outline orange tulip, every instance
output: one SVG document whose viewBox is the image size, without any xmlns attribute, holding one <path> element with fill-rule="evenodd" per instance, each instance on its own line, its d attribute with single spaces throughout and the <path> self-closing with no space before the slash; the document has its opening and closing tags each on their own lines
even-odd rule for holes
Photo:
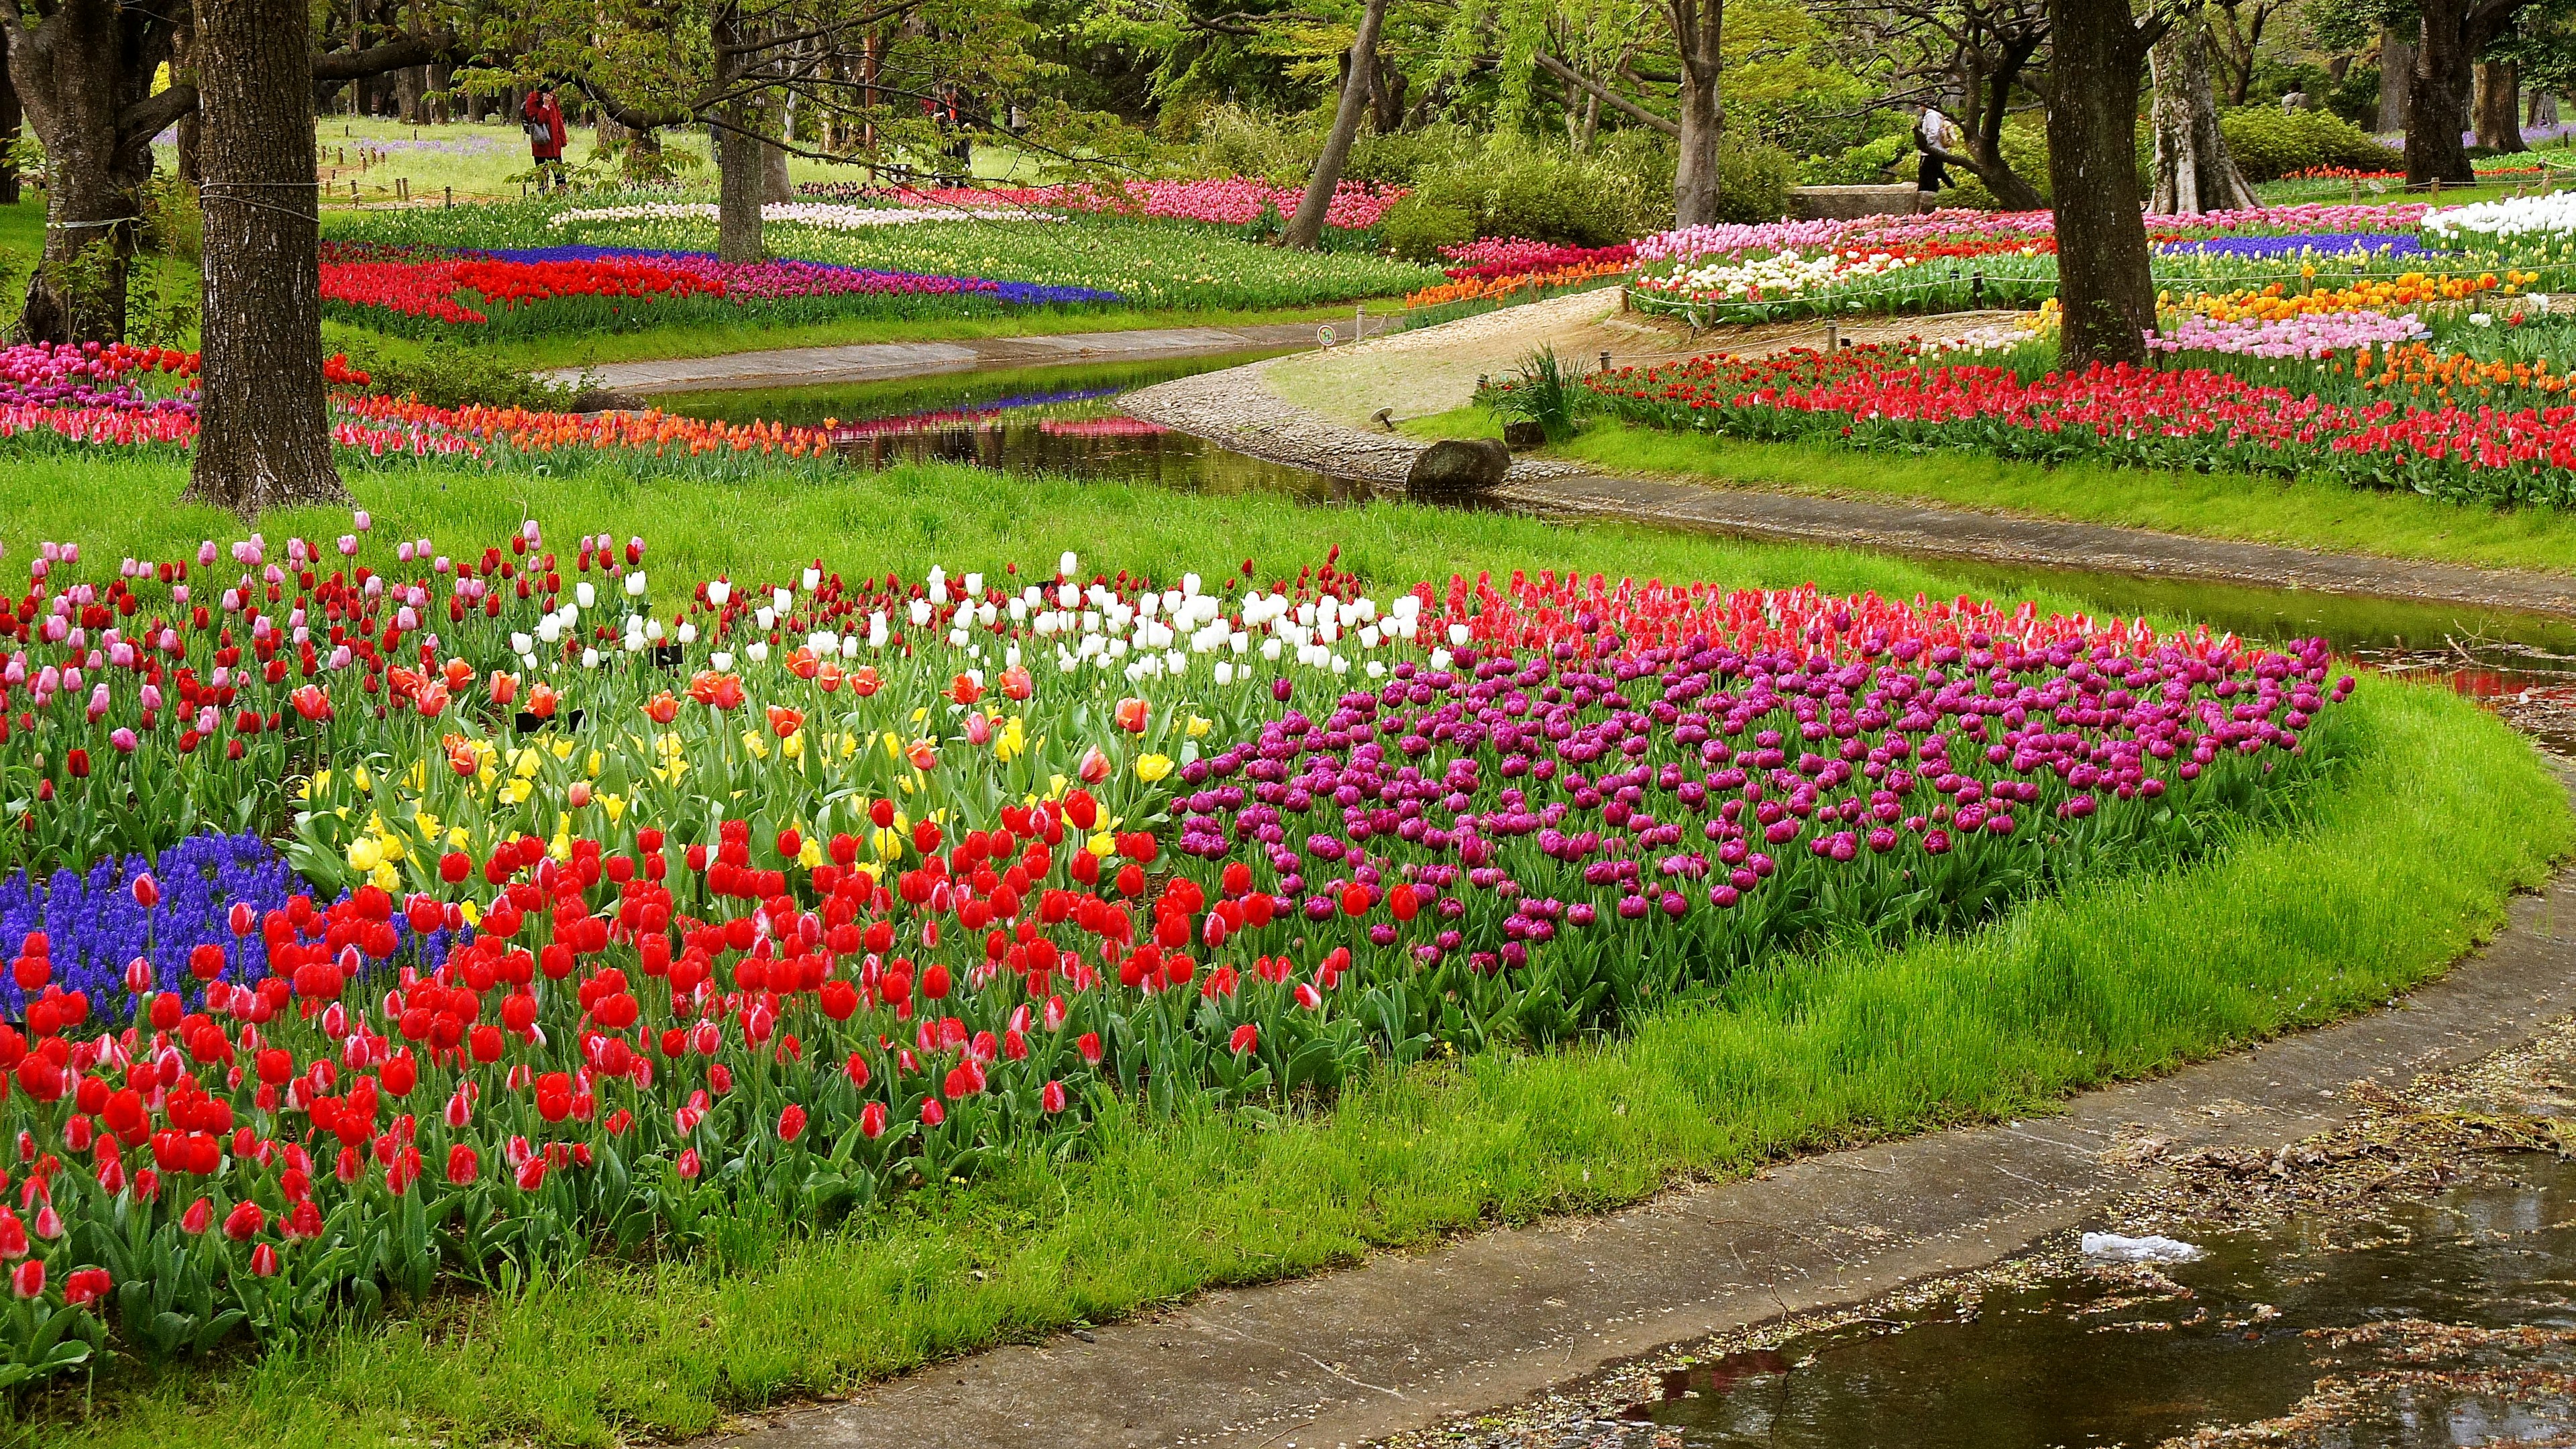
<svg viewBox="0 0 2576 1449">
<path fill-rule="evenodd" d="M 667 725 L 673 722 L 678 712 L 678 702 L 668 690 L 659 693 L 642 707 L 649 720 L 658 725 Z"/>
</svg>

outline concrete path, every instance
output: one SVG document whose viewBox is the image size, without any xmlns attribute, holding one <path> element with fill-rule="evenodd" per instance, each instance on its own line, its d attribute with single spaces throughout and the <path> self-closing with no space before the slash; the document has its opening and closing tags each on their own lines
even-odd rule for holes
<svg viewBox="0 0 2576 1449">
<path fill-rule="evenodd" d="M 2511 925 L 2492 944 L 2391 1009 L 2281 1040 L 2159 1079 L 2084 1095 L 2060 1116 L 1961 1130 L 1794 1161 L 1750 1180 L 1676 1191 L 1625 1212 L 1478 1235 L 1419 1256 L 1384 1256 L 1353 1270 L 1270 1286 L 1212 1293 L 1153 1317 L 925 1369 L 832 1406 L 781 1413 L 722 1442 L 735 1449 L 1114 1449 L 1205 1444 L 1255 1449 L 1335 1449 L 1529 1397 L 1629 1357 L 1779 1315 L 1864 1300 L 1905 1281 L 1991 1263 L 2043 1235 L 2080 1225 L 2092 1207 L 2137 1186 L 2143 1161 L 2216 1147 L 2273 1147 L 2338 1124 L 2353 1111 L 2342 1089 L 2363 1077 L 2390 1085 L 2512 1045 L 2576 1008 L 2576 871 L 2514 904 Z"/>
<path fill-rule="evenodd" d="M 1219 327 L 1191 327 L 816 347 L 737 353 L 713 357 L 609 363 L 545 374 L 552 381 L 574 383 L 588 377 L 597 387 L 638 395 L 717 389 L 760 389 L 884 381 L 965 371 L 1091 363 L 1138 362 L 1314 345 L 1318 324 L 1309 322 Z M 1346 317 L 1333 324 L 1346 333 L 1351 324 Z"/>
</svg>

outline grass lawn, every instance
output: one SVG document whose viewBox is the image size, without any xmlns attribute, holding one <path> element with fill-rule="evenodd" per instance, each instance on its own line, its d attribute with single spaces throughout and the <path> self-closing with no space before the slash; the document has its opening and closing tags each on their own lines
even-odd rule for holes
<svg viewBox="0 0 2576 1449">
<path fill-rule="evenodd" d="M 2050 467 L 1954 450 L 1917 456 L 1851 451 L 1815 444 L 1754 442 L 1593 421 L 1569 442 L 1546 453 L 1608 474 L 1672 476 L 1717 484 L 1850 497 L 1875 497 L 2333 551 L 2557 573 L 2576 573 L 2576 516 L 2536 509 L 2510 510 L 2454 504 L 2415 495 L 2352 489 L 2331 480 L 2140 470 L 2087 462 Z M 1499 436 L 1499 424 L 1473 407 L 1405 421 L 1405 430 L 1421 437 Z"/>
<path fill-rule="evenodd" d="M 2525 743 L 2468 704 L 2428 690 L 2372 682 L 2318 728 L 2332 767 L 2276 816 L 2190 866 L 2103 877 L 1963 935 L 1782 958 L 1589 1046 L 1367 1074 L 1332 1110 L 1271 1121 L 1204 1111 L 1110 1120 L 1087 1159 L 1058 1165 L 1029 1154 L 819 1236 L 739 1233 L 702 1258 L 640 1265 L 599 1257 L 493 1296 L 455 1295 L 412 1322 L 323 1338 L 302 1352 L 157 1373 L 127 1369 L 48 1399 L 31 1439 L 60 1445 L 600 1444 L 705 1433 L 728 1412 L 841 1388 L 934 1358 L 1131 1312 L 1212 1285 L 1279 1278 L 1492 1223 L 1629 1202 L 1680 1178 L 1741 1174 L 1785 1152 L 2036 1109 L 2076 1087 L 2142 1073 L 2367 1005 L 2440 971 L 2576 838 L 2562 790 Z M 1086 566 L 1169 574 L 1217 560 L 1307 561 L 1337 541 L 1345 564 L 1379 583 L 1519 566 L 1907 593 L 1953 587 L 1936 569 L 1872 556 L 1384 505 L 1313 511 L 1266 497 L 1189 495 L 1110 484 L 1010 481 L 951 467 L 909 467 L 826 485 L 640 483 L 600 466 L 542 479 L 409 470 L 352 479 L 384 529 L 462 545 L 533 511 L 558 539 L 600 528 L 647 535 L 653 569 L 775 575 L 818 554 L 842 570 L 995 567 L 1080 547 Z M 0 484 L 0 537 L 73 536 L 96 558 L 170 556 L 230 520 L 174 505 L 181 470 L 170 462 L 38 459 L 12 467 Z M 267 534 L 338 532 L 345 514 L 266 519 Z"/>
</svg>

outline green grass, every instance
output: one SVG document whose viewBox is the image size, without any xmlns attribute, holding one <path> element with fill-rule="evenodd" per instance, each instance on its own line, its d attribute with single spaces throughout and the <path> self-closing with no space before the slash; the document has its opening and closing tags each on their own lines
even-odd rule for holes
<svg viewBox="0 0 2576 1449">
<path fill-rule="evenodd" d="M 1990 929 L 1893 950 L 1847 948 L 1741 975 L 1714 1000 L 1648 1017 L 1626 1039 L 1539 1055 L 1483 1057 L 1365 1079 L 1332 1111 L 1267 1127 L 1215 1113 L 1104 1122 L 1092 1159 L 1060 1166 L 1020 1157 L 985 1178 L 819 1237 L 742 1244 L 732 1262 L 585 1263 L 511 1295 L 449 1300 L 422 1321 L 336 1337 L 256 1364 L 172 1372 L 107 1394 L 90 1422 L 58 1418 L 35 1433 L 46 1444 L 93 1446 L 248 1445 L 352 1449 L 400 1443 L 595 1445 L 706 1433 L 728 1413 L 841 1389 L 937 1358 L 1134 1312 L 1210 1286 L 1283 1278 L 1490 1224 L 1631 1202 L 1679 1179 L 1743 1174 L 1784 1153 L 2036 1110 L 2084 1085 L 2168 1069 L 2225 1047 L 2368 1006 L 2433 975 L 2497 924 L 2509 889 L 2535 883 L 2572 835 L 2562 789 L 2524 744 L 2468 704 L 2422 689 L 2371 683 L 2336 724 L 2345 763 L 2292 828 L 2248 837 L 2190 869 L 2098 881 L 2022 908 Z M 1480 553 L 1441 520 L 1420 545 Z M 77 1389 L 50 1409 L 78 1414 Z"/>
<path fill-rule="evenodd" d="M 2411 494 L 2357 490 L 2329 480 L 2127 469 L 2088 461 L 2053 467 L 1990 458 L 1962 450 L 1915 456 L 1838 449 L 1827 445 L 1749 442 L 1593 421 L 1572 441 L 1545 453 L 1613 474 L 1665 476 L 1792 492 L 1919 501 L 1975 509 L 2359 554 L 2576 574 L 2576 515 L 2448 503 Z M 1499 436 L 1499 428 L 1477 408 L 1407 420 L 1405 430 L 1423 436 Z"/>
</svg>

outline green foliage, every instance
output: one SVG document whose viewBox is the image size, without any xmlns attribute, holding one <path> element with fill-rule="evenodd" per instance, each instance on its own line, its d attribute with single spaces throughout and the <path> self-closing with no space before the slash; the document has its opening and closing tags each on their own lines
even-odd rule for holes
<svg viewBox="0 0 2576 1449">
<path fill-rule="evenodd" d="M 1365 132 L 1356 139 L 1344 171 L 1345 180 L 1411 186 L 1426 171 L 1435 169 L 1463 147 L 1477 144 L 1474 134 L 1454 124 L 1440 123 L 1414 131 L 1389 134 Z"/>
<path fill-rule="evenodd" d="M 1578 155 L 1563 147 L 1496 137 L 1479 150 L 1462 152 L 1448 165 L 1419 177 L 1416 196 L 1428 206 L 1453 208 L 1473 216 L 1476 236 L 1513 236 L 1585 246 L 1610 246 L 1655 225 L 1648 188 L 1622 158 L 1606 155 Z"/>
<path fill-rule="evenodd" d="M 1804 185 L 1860 185 L 1882 183 L 1895 179 L 1894 168 L 1911 157 L 1914 149 L 1910 135 L 1903 133 L 1875 138 L 1831 155 L 1809 156 L 1798 163 L 1798 183 Z"/>
<path fill-rule="evenodd" d="M 2035 116 L 2017 116 L 2007 119 L 2000 133 L 1999 148 L 2013 172 L 2036 189 L 2045 205 L 2051 192 L 2048 165 L 2049 151 L 2043 122 Z M 1998 204 L 1991 190 L 1976 177 L 1952 167 L 1955 189 L 1942 194 L 1942 206 L 1995 208 Z"/>
<path fill-rule="evenodd" d="M 1797 183 L 1797 162 L 1784 148 L 1766 141 L 1742 142 L 1730 135 L 1721 145 L 1719 155 L 1720 192 L 1717 212 L 1721 222 L 1756 223 L 1777 220 L 1786 215 L 1789 189 Z"/>
<path fill-rule="evenodd" d="M 175 259 L 195 262 L 202 256 L 203 219 L 196 187 L 176 173 L 157 174 L 145 187 L 142 198 L 143 234 L 145 244 Z"/>
<path fill-rule="evenodd" d="M 2328 112 L 2366 131 L 2376 127 L 2378 117 L 2382 72 L 2376 63 L 2361 63 L 2350 67 L 2342 81 L 2335 83 L 2321 94 Z"/>
<path fill-rule="evenodd" d="M 1524 359 L 1511 379 L 1482 391 L 1478 397 L 1488 412 L 1499 418 L 1538 422 L 1549 442 L 1561 442 L 1573 436 L 1576 429 L 1574 414 L 1576 389 L 1552 346 L 1543 346 Z"/>
<path fill-rule="evenodd" d="M 2370 170 L 2402 168 L 2402 157 L 2347 121 L 2329 113 L 2305 111 L 2284 113 L 2277 107 L 2248 107 L 2222 112 L 2219 124 L 2229 152 L 2249 181 L 2269 181 L 2313 167 L 2331 166 Z"/>
<path fill-rule="evenodd" d="M 583 390 L 578 385 L 553 383 L 514 368 L 486 349 L 469 347 L 447 338 L 434 338 L 419 347 L 398 352 L 361 343 L 349 349 L 352 365 L 370 375 L 367 393 L 391 397 L 411 396 L 428 405 L 447 407 L 481 404 L 567 411 Z"/>
<path fill-rule="evenodd" d="M 1382 241 L 1398 259 L 1433 265 L 1440 260 L 1440 249 L 1474 240 L 1477 235 L 1477 216 L 1464 207 L 1415 195 L 1402 199 L 1387 211 L 1379 228 Z"/>
<path fill-rule="evenodd" d="M 1256 113 L 1230 103 L 1210 107 L 1198 117 L 1195 142 L 1180 165 L 1164 168 L 1193 175 L 1258 177 L 1282 185 L 1301 184 L 1307 177 L 1322 143 L 1321 137 L 1295 119 Z"/>
</svg>

